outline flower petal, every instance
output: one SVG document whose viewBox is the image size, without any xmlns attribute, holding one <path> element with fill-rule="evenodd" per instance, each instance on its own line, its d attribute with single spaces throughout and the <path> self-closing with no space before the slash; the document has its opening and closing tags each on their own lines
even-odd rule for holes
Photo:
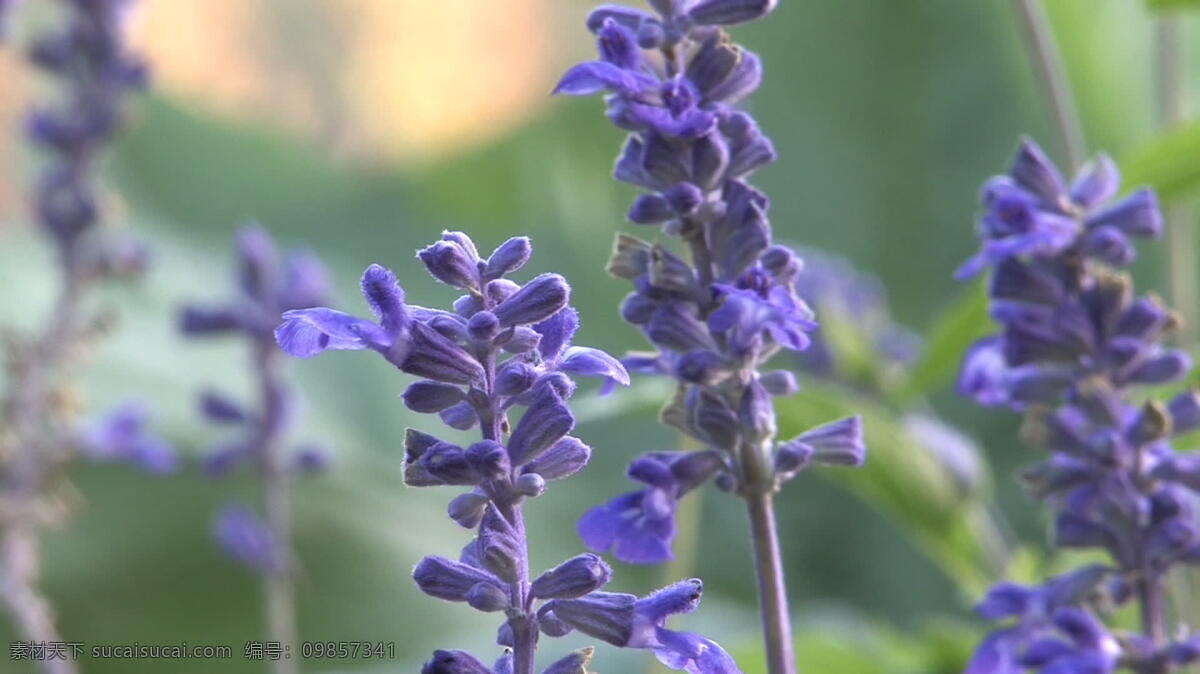
<svg viewBox="0 0 1200 674">
<path fill-rule="evenodd" d="M 371 322 L 342 312 L 322 307 L 288 311 L 283 314 L 284 321 L 275 330 L 276 341 L 284 352 L 296 357 L 307 358 L 316 355 L 327 349 L 342 350 L 361 350 L 385 341 L 382 332 L 378 326 Z"/>
</svg>

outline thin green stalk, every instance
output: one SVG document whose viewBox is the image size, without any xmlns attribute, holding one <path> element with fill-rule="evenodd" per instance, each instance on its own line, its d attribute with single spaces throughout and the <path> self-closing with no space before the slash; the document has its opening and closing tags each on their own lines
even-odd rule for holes
<svg viewBox="0 0 1200 674">
<path fill-rule="evenodd" d="M 1180 336 L 1182 346 L 1191 350 L 1197 344 L 1200 300 L 1197 295 L 1196 251 L 1197 241 L 1195 226 L 1187 206 L 1172 203 L 1164 211 L 1167 244 L 1170 293 L 1174 307 L 1183 314 L 1184 320 Z M 1159 126 L 1165 130 L 1180 124 L 1186 117 L 1185 79 L 1186 75 L 1182 50 L 1182 27 L 1177 17 L 1164 15 L 1156 26 L 1156 57 L 1158 112 Z"/>
<path fill-rule="evenodd" d="M 1184 321 L 1178 337 L 1181 346 L 1189 351 L 1195 351 L 1200 333 L 1197 324 L 1200 319 L 1200 298 L 1197 294 L 1196 250 L 1197 240 L 1192 208 L 1184 204 L 1174 203 L 1166 206 L 1164 212 L 1164 226 L 1166 231 L 1170 296 L 1174 307 L 1183 314 Z M 1159 127 L 1165 131 L 1185 121 L 1187 113 L 1185 89 L 1186 77 L 1183 49 L 1183 26 L 1176 15 L 1164 15 L 1157 21 L 1155 33 L 1155 62 Z M 1200 620 L 1200 607 L 1195 600 L 1197 586 L 1200 582 L 1200 573 L 1189 569 L 1168 579 L 1169 596 L 1176 599 L 1174 603 L 1180 621 L 1190 623 Z"/>
<path fill-rule="evenodd" d="M 1040 0 L 1016 0 L 1016 5 L 1030 56 L 1042 87 L 1049 113 L 1056 128 L 1064 152 L 1071 170 L 1079 169 L 1086 156 L 1085 137 L 1072 90 L 1051 25 Z"/>
</svg>

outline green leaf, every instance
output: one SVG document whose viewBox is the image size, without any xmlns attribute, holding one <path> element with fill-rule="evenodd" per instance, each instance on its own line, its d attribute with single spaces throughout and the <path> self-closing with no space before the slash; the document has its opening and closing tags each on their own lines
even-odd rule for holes
<svg viewBox="0 0 1200 674">
<path fill-rule="evenodd" d="M 908 379 L 893 395 L 897 402 L 904 403 L 928 394 L 943 386 L 953 378 L 964 354 L 973 342 L 989 333 L 992 327 L 987 308 L 987 300 L 984 282 L 980 280 L 964 290 L 951 306 L 937 320 L 928 335 L 926 350 L 921 360 L 917 363 Z"/>
<path fill-rule="evenodd" d="M 973 600 L 1002 573 L 1008 554 L 1008 546 L 988 506 L 990 479 L 986 472 L 974 479 L 975 488 L 965 489 L 953 466 L 943 463 L 938 454 L 910 432 L 898 415 L 876 401 L 833 386 L 810 382 L 802 393 L 779 402 L 781 437 L 791 437 L 815 425 L 859 413 L 863 418 L 869 457 L 865 466 L 857 469 L 819 469 L 815 472 L 852 490 L 893 522 Z"/>
<path fill-rule="evenodd" d="M 1163 201 L 1175 200 L 1192 192 L 1200 185 L 1200 122 L 1192 122 L 1161 135 L 1123 163 L 1124 183 L 1132 187 L 1147 185 L 1152 186 Z"/>
</svg>

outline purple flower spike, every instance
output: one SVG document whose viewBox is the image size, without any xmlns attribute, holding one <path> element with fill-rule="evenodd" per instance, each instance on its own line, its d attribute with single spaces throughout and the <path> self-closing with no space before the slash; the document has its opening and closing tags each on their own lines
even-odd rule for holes
<svg viewBox="0 0 1200 674">
<path fill-rule="evenodd" d="M 421 251 L 421 259 L 438 280 L 468 291 L 447 312 L 408 305 L 391 272 L 374 265 L 364 275 L 363 290 L 379 323 L 316 306 L 288 312 L 276 334 L 284 351 L 304 358 L 328 349 L 375 350 L 399 370 L 422 378 L 409 384 L 402 396 L 404 406 L 419 413 L 436 413 L 444 424 L 462 432 L 477 428 L 481 438 L 463 446 L 411 428 L 405 436 L 404 481 L 410 487 L 451 486 L 461 488 L 446 509 L 451 521 L 476 533 L 457 560 L 434 556 L 423 559 L 413 572 L 414 582 L 428 595 L 503 617 L 497 641 L 510 649 L 490 668 L 462 651 L 437 651 L 422 671 L 503 674 L 534 674 L 537 636 L 563 637 L 575 628 L 553 614 L 554 601 L 585 601 L 606 595 L 598 590 L 611 580 L 612 570 L 597 554 L 580 554 L 531 579 L 523 506 L 542 495 L 553 482 L 578 473 L 589 461 L 592 449 L 571 434 L 576 422 L 568 403 L 576 388 L 575 377 L 596 377 L 613 384 L 629 385 L 629 373 L 621 362 L 601 350 L 572 344 L 580 324 L 578 315 L 569 305 L 570 285 L 558 274 L 541 274 L 524 284 L 502 277 L 527 265 L 533 249 L 527 237 L 510 238 L 483 261 L 467 235 L 448 231 L 439 242 Z M 724 463 L 707 453 L 658 455 L 652 460 L 669 483 L 659 491 L 678 495 L 710 478 Z M 633 647 L 662 649 L 689 671 L 737 671 L 696 668 L 692 663 L 714 663 L 720 648 L 700 637 L 664 632 L 665 643 L 651 642 L 657 633 L 651 630 Z M 580 674 L 592 655 L 588 648 L 553 663 L 545 672 Z M 648 606 L 663 607 L 666 595 L 654 599 Z M 668 607 L 652 615 L 665 617 L 665 612 L 687 610 Z"/>
<path fill-rule="evenodd" d="M 787 248 L 774 244 L 768 217 L 769 198 L 747 182 L 755 170 L 776 160 L 776 149 L 750 114 L 735 107 L 761 86 L 764 69 L 760 57 L 733 43 L 725 27 L 762 18 L 775 9 L 777 0 L 649 0 L 658 16 L 614 5 L 602 5 L 589 16 L 587 26 L 596 35 L 599 59 L 574 66 L 563 77 L 555 93 L 589 95 L 603 92 L 608 119 L 628 134 L 614 169 L 614 179 L 642 189 L 627 212 L 630 222 L 660 226 L 663 233 L 681 240 L 679 248 L 618 234 L 607 271 L 632 283 L 635 289 L 621 304 L 621 317 L 642 330 L 658 352 L 632 355 L 621 361 L 627 372 L 672 376 L 678 391 L 662 413 L 663 421 L 691 437 L 719 457 L 720 486 L 747 500 L 762 529 L 773 529 L 756 540 L 761 552 L 775 538 L 768 497 L 815 456 L 815 448 L 775 444 L 776 415 L 771 396 L 788 395 L 798 388 L 794 377 L 760 372 L 780 350 L 801 351 L 810 347 L 817 322 L 801 295 L 799 258 Z M 587 511 L 578 528 L 588 546 L 597 551 L 613 550 L 624 561 L 659 562 L 670 558 L 675 503 L 694 483 L 652 480 L 646 463 L 629 473 L 649 486 Z M 791 633 L 785 602 L 763 596 L 771 671 L 792 672 Z M 671 664 L 715 672 L 720 667 L 699 665 L 700 654 L 715 652 L 702 641 L 677 644 L 682 657 Z M 561 369 L 607 377 L 605 392 L 622 380 L 606 371 L 606 359 L 588 358 Z M 839 454 L 844 465 L 859 465 L 865 453 Z M 761 581 L 761 588 L 782 587 L 782 577 Z M 688 259 L 674 251 L 686 248 Z M 834 455 L 822 450 L 821 460 Z"/>
<path fill-rule="evenodd" d="M 1143 188 L 1110 205 L 1104 204 L 1118 194 L 1119 171 L 1105 155 L 1086 165 L 1067 191 L 1061 174 L 1033 142 L 1025 140 L 1008 175 L 991 179 L 985 187 L 981 253 L 963 267 L 971 274 L 993 266 L 989 287 L 990 313 L 1001 329 L 972 346 L 963 364 L 958 390 L 981 403 L 1029 411 L 1022 436 L 1047 450 L 1049 457 L 1020 473 L 1026 489 L 1051 507 L 1054 545 L 1064 548 L 1097 548 L 1111 563 L 1086 566 L 1032 588 L 1002 582 L 978 606 L 982 618 L 1011 621 L 983 641 L 967 669 L 968 674 L 1038 674 L 1111 673 L 1125 667 L 1132 671 L 1167 672 L 1172 653 L 1161 595 L 1165 575 L 1200 545 L 1200 531 L 1190 504 L 1200 488 L 1188 457 L 1174 454 L 1169 438 L 1200 424 L 1200 405 L 1191 391 L 1164 405 L 1133 392 L 1134 385 L 1163 385 L 1186 376 L 1192 365 L 1187 353 L 1164 348 L 1160 342 L 1179 321 L 1156 300 L 1134 296 L 1132 278 L 1118 270 L 1135 260 L 1134 238 L 1159 236 L 1163 219 L 1153 192 Z M 1093 611 L 1096 606 L 1124 604 L 1138 598 L 1146 632 L 1113 636 Z"/>
<path fill-rule="evenodd" d="M 202 418 L 226 434 L 201 460 L 202 471 L 215 478 L 225 477 L 240 465 L 251 471 L 263 507 L 261 516 L 245 505 L 229 505 L 217 515 L 213 533 L 217 544 L 225 553 L 259 575 L 264 587 L 264 602 L 271 607 L 294 606 L 294 570 L 291 524 L 286 512 L 292 480 L 321 472 L 329 465 L 326 455 L 315 443 L 295 443 L 288 435 L 299 403 L 285 381 L 281 359 L 286 351 L 306 358 L 327 349 L 382 348 L 387 335 L 381 325 L 318 306 L 327 301 L 328 283 L 324 267 L 312 253 L 302 249 L 281 254 L 265 228 L 254 225 L 240 228 L 236 241 L 237 260 L 232 297 L 223 302 L 184 310 L 182 328 L 189 337 L 235 335 L 243 339 L 250 353 L 253 398 L 241 403 L 218 391 L 206 391 L 199 397 Z M 368 278 L 363 286 L 386 326 L 390 318 L 403 319 L 403 298 L 393 280 L 389 291 L 385 270 L 383 279 Z M 297 636 L 288 628 L 291 617 L 276 613 L 268 625 L 270 639 L 283 643 L 296 643 Z"/>
</svg>

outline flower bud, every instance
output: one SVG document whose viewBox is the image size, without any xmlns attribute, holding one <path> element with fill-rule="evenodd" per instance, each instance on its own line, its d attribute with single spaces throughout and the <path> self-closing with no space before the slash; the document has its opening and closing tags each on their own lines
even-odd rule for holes
<svg viewBox="0 0 1200 674">
<path fill-rule="evenodd" d="M 552 447 L 524 466 L 523 473 L 535 473 L 547 480 L 560 479 L 574 474 L 587 465 L 591 455 L 591 449 L 577 438 L 567 436 L 555 443 Z"/>
<path fill-rule="evenodd" d="M 474 294 L 467 294 L 461 296 L 454 301 L 453 308 L 456 315 L 468 319 L 477 312 L 483 310 L 483 303 L 480 297 Z"/>
<path fill-rule="evenodd" d="M 1136 250 L 1126 234 L 1113 226 L 1102 226 L 1089 231 L 1083 238 L 1083 250 L 1085 254 L 1098 258 L 1115 267 L 1124 267 L 1132 263 L 1136 257 Z"/>
<path fill-rule="evenodd" d="M 723 472 L 718 473 L 715 482 L 716 487 L 723 492 L 730 493 L 735 492 L 738 486 L 736 477 L 730 472 L 723 471 Z"/>
<path fill-rule="evenodd" d="M 480 474 L 476 472 L 467 459 L 466 452 L 460 447 L 444 442 L 439 442 L 426 450 L 419 459 L 426 473 L 440 480 L 442 484 L 471 486 L 477 484 L 481 478 Z"/>
<path fill-rule="evenodd" d="M 861 417 L 855 416 L 813 428 L 795 439 L 813 448 L 812 461 L 826 465 L 860 466 L 865 462 L 867 449 L 864 442 Z"/>
<path fill-rule="evenodd" d="M 1121 201 L 1106 209 L 1087 218 L 1085 225 L 1089 228 L 1109 226 L 1116 228 L 1129 235 L 1147 237 L 1156 237 L 1161 234 L 1163 227 L 1163 219 L 1155 192 L 1147 188 L 1142 188 L 1135 191 Z"/>
<path fill-rule="evenodd" d="M 773 437 L 776 431 L 776 416 L 771 396 L 759 382 L 755 379 L 744 389 L 739 410 L 740 433 L 743 438 L 756 443 L 763 440 Z"/>
<path fill-rule="evenodd" d="M 797 438 L 779 446 L 776 450 L 774 456 L 774 467 L 777 474 L 786 479 L 805 468 L 809 463 L 814 453 L 813 448 Z"/>
<path fill-rule="evenodd" d="M 688 402 L 690 426 L 701 434 L 714 448 L 730 450 L 736 446 L 738 439 L 738 418 L 724 401 L 707 391 L 701 390 L 690 396 Z"/>
<path fill-rule="evenodd" d="M 489 278 L 498 278 L 517 270 L 526 264 L 532 254 L 532 247 L 529 237 L 515 237 L 509 239 L 494 250 L 487 262 L 484 273 Z"/>
<path fill-rule="evenodd" d="M 704 385 L 709 385 L 715 383 L 728 374 L 728 367 L 720 354 L 708 349 L 701 349 L 687 352 L 676 361 L 675 368 L 675 373 L 678 378 L 686 382 Z"/>
<path fill-rule="evenodd" d="M 510 466 L 507 453 L 501 444 L 492 440 L 483 440 L 473 444 L 467 449 L 466 458 L 475 472 L 486 479 L 497 479 L 505 476 L 509 473 Z"/>
<path fill-rule="evenodd" d="M 622 303 L 620 311 L 623 320 L 634 325 L 644 325 L 650 321 L 658 307 L 659 303 L 636 291 L 626 296 Z"/>
<path fill-rule="evenodd" d="M 508 595 L 500 588 L 491 582 L 482 582 L 474 585 L 467 593 L 466 600 L 471 607 L 483 612 L 493 612 L 502 610 L 510 606 Z"/>
<path fill-rule="evenodd" d="M 773 11 L 777 4 L 777 0 L 705 0 L 691 7 L 688 13 L 689 17 L 698 25 L 714 25 L 727 26 L 760 18 Z"/>
<path fill-rule="evenodd" d="M 629 465 L 627 469 L 627 475 L 630 479 L 663 489 L 675 487 L 675 479 L 671 472 L 669 465 L 652 455 L 637 457 Z"/>
<path fill-rule="evenodd" d="M 726 466 L 724 455 L 719 451 L 713 450 L 687 451 L 670 463 L 670 471 L 679 491 L 680 496 L 706 482 Z"/>
<path fill-rule="evenodd" d="M 675 216 L 675 212 L 667 199 L 657 194 L 642 194 L 635 199 L 626 216 L 629 221 L 638 224 L 658 224 L 669 220 Z"/>
<path fill-rule="evenodd" d="M 559 620 L 587 635 L 618 647 L 622 647 L 629 643 L 634 630 L 636 596 L 633 595 L 603 592 L 595 592 L 577 599 L 561 599 L 549 601 L 546 605 Z"/>
<path fill-rule="evenodd" d="M 508 449 L 513 465 L 519 466 L 532 460 L 555 444 L 574 428 L 575 419 L 556 391 L 551 386 L 539 386 L 534 392 L 539 392 L 518 423 L 509 440 Z"/>
<path fill-rule="evenodd" d="M 538 612 L 538 618 L 539 630 L 548 636 L 558 638 L 565 636 L 573 631 L 572 627 L 558 618 L 552 610 L 548 610 L 548 605 L 544 605 Z"/>
<path fill-rule="evenodd" d="M 411 347 L 400 367 L 404 372 L 425 378 L 452 384 L 474 384 L 482 381 L 484 376 L 482 366 L 464 349 L 432 328 L 422 323 L 414 322 L 411 326 Z"/>
<path fill-rule="evenodd" d="M 422 456 L 431 448 L 441 442 L 438 438 L 411 428 L 407 428 L 405 438 L 405 465 L 404 480 L 406 485 L 416 487 L 442 485 L 442 481 L 428 472 L 421 460 Z"/>
<path fill-rule="evenodd" d="M 1188 390 L 1178 395 L 1168 403 L 1168 411 L 1171 418 L 1173 432 L 1177 434 L 1186 433 L 1200 426 L 1200 395 L 1194 390 Z"/>
<path fill-rule="evenodd" d="M 466 564 L 438 556 L 427 556 L 419 562 L 413 572 L 413 578 L 421 591 L 433 597 L 451 601 L 466 602 L 469 592 L 479 583 L 495 584 L 497 580 L 484 571 Z"/>
<path fill-rule="evenodd" d="M 1172 350 L 1156 357 L 1150 358 L 1138 366 L 1125 377 L 1126 382 L 1150 385 L 1155 385 L 1168 383 L 1182 377 L 1191 367 L 1192 363 L 1191 359 L 1184 351 Z"/>
<path fill-rule="evenodd" d="M 495 388 L 497 393 L 504 396 L 512 396 L 519 395 L 530 389 L 537 377 L 537 373 L 534 367 L 527 363 L 519 360 L 513 359 L 501 366 L 496 378 Z"/>
<path fill-rule="evenodd" d="M 460 387 L 428 380 L 415 382 L 409 385 L 403 394 L 403 402 L 408 409 L 420 413 L 437 413 L 464 400 L 465 396 Z"/>
<path fill-rule="evenodd" d="M 779 397 L 792 395 L 799 391 L 799 385 L 795 376 L 792 372 L 785 370 L 777 370 L 764 373 L 759 377 L 759 381 L 763 387 L 770 395 Z"/>
<path fill-rule="evenodd" d="M 360 282 L 361 290 L 373 313 L 380 319 L 380 323 L 386 333 L 393 336 L 400 334 L 407 325 L 408 321 L 407 309 L 404 303 L 405 295 L 393 272 L 377 264 L 372 264 L 365 270 Z"/>
<path fill-rule="evenodd" d="M 545 479 L 540 475 L 536 473 L 525 473 L 518 477 L 513 486 L 515 491 L 520 494 L 527 497 L 534 498 L 539 496 L 545 491 L 546 485 Z"/>
<path fill-rule="evenodd" d="M 477 289 L 479 285 L 479 274 L 476 262 L 462 246 L 456 243 L 442 240 L 435 243 L 419 251 L 418 256 L 432 276 L 439 281 L 448 285 L 465 290 Z"/>
<path fill-rule="evenodd" d="M 495 315 L 487 311 L 479 311 L 472 316 L 468 321 L 467 330 L 471 338 L 478 342 L 485 343 L 494 338 L 499 331 L 499 322 Z"/>
<path fill-rule="evenodd" d="M 439 412 L 439 418 L 447 425 L 454 429 L 464 431 L 469 430 L 475 426 L 479 421 L 478 414 L 473 406 L 468 401 L 463 401 L 445 409 Z"/>
<path fill-rule="evenodd" d="M 584 553 L 568 560 L 556 567 L 540 575 L 531 585 L 531 592 L 534 597 L 545 599 L 566 599 L 584 596 L 601 588 L 611 579 L 612 570 L 599 556 L 589 553 Z"/>
<path fill-rule="evenodd" d="M 570 295 L 570 287 L 562 276 L 555 274 L 542 274 L 532 280 L 495 307 L 494 312 L 502 326 L 527 325 L 540 322 L 552 316 L 567 305 Z"/>
<path fill-rule="evenodd" d="M 488 496 L 476 491 L 472 491 L 460 495 L 452 500 L 448 507 L 448 515 L 463 528 L 474 529 L 481 521 L 489 500 Z"/>
<path fill-rule="evenodd" d="M 538 348 L 542 337 L 536 330 L 526 326 L 518 326 L 503 333 L 496 339 L 496 344 L 502 346 L 506 352 L 518 355 L 528 353 Z"/>
<path fill-rule="evenodd" d="M 683 353 L 698 350 L 710 350 L 714 348 L 707 326 L 678 303 L 662 304 L 646 326 L 647 337 L 658 347 L 672 351 Z"/>
</svg>

